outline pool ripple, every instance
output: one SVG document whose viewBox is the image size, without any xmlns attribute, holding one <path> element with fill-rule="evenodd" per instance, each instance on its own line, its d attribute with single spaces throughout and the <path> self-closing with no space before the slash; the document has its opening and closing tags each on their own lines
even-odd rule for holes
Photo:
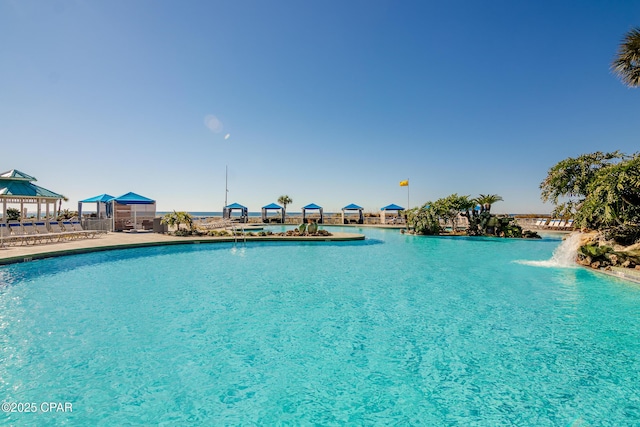
<svg viewBox="0 0 640 427">
<path fill-rule="evenodd" d="M 640 370 L 640 288 L 581 269 L 540 268 L 513 261 L 548 259 L 559 242 L 420 238 L 386 230 L 364 230 L 372 242 L 316 244 L 260 244 L 151 248 L 82 255 L 9 266 L 0 269 L 0 389 L 6 401 L 73 401 L 73 413 L 45 414 L 5 414 L 4 424 L 139 425 L 221 424 L 226 425 L 529 425 L 632 425 L 640 423 L 637 376 Z"/>
</svg>

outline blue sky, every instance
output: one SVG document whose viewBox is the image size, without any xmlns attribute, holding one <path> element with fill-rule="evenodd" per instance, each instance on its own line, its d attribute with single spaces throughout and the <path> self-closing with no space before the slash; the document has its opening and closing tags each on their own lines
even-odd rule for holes
<svg viewBox="0 0 640 427">
<path fill-rule="evenodd" d="M 454 193 L 469 195 L 498 194 L 505 199 L 494 206 L 496 213 L 548 213 L 553 207 L 540 201 L 539 185 L 550 167 L 566 157 L 594 151 L 637 151 L 640 90 L 624 87 L 608 68 L 626 31 L 640 24 L 640 2 L 570 1 L 230 1 L 56 1 L 0 0 L 0 170 L 18 169 L 38 178 L 38 184 L 71 198 L 63 207 L 74 208 L 78 200 L 106 192 L 115 196 L 132 191 L 157 200 L 158 210 L 220 211 L 224 203 L 225 165 L 229 168 L 229 203 L 240 202 L 254 211 L 287 193 L 294 201 L 289 210 L 314 202 L 333 212 L 353 202 L 372 212 L 389 203 L 407 205 L 407 191 L 398 182 L 409 178 L 411 207 Z"/>
</svg>

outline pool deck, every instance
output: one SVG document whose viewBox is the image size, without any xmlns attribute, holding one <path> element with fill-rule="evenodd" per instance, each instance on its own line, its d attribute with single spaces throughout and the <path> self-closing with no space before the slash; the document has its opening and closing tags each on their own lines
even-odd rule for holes
<svg viewBox="0 0 640 427">
<path fill-rule="evenodd" d="M 364 240 L 365 236 L 361 234 L 333 232 L 331 236 L 264 236 L 228 237 L 212 237 L 208 236 L 194 237 L 179 237 L 163 234 L 144 232 L 132 233 L 122 232 L 120 233 L 107 233 L 94 238 L 86 238 L 60 242 L 8 246 L 0 247 L 0 265 L 32 261 L 38 259 L 100 251 L 165 245 L 213 243 L 225 242 L 264 241 L 316 241 L 320 242 Z"/>
</svg>

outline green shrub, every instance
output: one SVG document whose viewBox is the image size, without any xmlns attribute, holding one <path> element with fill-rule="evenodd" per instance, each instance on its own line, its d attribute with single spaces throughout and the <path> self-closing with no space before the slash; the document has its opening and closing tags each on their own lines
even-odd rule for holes
<svg viewBox="0 0 640 427">
<path fill-rule="evenodd" d="M 610 247 L 606 246 L 599 246 L 590 244 L 579 247 L 579 252 L 585 256 L 590 256 L 593 260 L 601 257 L 608 253 L 612 252 L 614 250 Z"/>
<path fill-rule="evenodd" d="M 640 241 L 640 225 L 629 225 L 622 225 L 610 228 L 604 231 L 604 235 L 606 239 L 611 240 L 621 245 L 628 246 L 632 245 L 639 241 Z"/>
<path fill-rule="evenodd" d="M 9 221 L 15 221 L 20 220 L 21 216 L 19 209 L 13 208 L 7 208 L 6 214 L 8 222 Z"/>
</svg>

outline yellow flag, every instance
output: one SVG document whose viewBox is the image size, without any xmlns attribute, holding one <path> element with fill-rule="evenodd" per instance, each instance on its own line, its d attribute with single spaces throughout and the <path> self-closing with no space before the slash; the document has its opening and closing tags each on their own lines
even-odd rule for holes
<svg viewBox="0 0 640 427">
<path fill-rule="evenodd" d="M 400 181 L 400 186 L 407 186 L 409 185 L 409 181 L 407 180 L 403 180 L 405 181 Z"/>
</svg>

